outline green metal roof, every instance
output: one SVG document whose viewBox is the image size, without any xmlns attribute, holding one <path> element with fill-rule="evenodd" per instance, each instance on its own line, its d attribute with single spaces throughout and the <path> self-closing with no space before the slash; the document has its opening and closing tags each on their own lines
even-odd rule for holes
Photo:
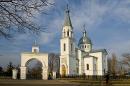
<svg viewBox="0 0 130 86">
<path fill-rule="evenodd" d="M 65 17 L 64 26 L 71 26 L 72 27 L 71 19 L 70 18 L 68 6 L 66 10 Z"/>
<path fill-rule="evenodd" d="M 107 49 L 99 49 L 97 50 L 93 50 L 89 53 L 101 52 L 108 54 L 106 50 Z"/>
<path fill-rule="evenodd" d="M 80 39 L 78 45 L 79 47 L 80 45 L 81 44 L 92 44 L 91 40 L 87 37 L 86 30 L 84 30 L 83 35 Z"/>
<path fill-rule="evenodd" d="M 87 37 L 81 37 L 79 41 L 78 45 L 83 44 L 92 44 L 90 39 Z"/>
</svg>

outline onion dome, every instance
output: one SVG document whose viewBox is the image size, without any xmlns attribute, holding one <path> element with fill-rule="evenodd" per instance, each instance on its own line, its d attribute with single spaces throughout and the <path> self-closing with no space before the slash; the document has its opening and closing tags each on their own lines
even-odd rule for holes
<svg viewBox="0 0 130 86">
<path fill-rule="evenodd" d="M 86 30 L 84 29 L 83 33 L 83 37 L 80 38 L 78 45 L 79 46 L 82 44 L 92 44 L 91 40 L 87 37 Z"/>
</svg>

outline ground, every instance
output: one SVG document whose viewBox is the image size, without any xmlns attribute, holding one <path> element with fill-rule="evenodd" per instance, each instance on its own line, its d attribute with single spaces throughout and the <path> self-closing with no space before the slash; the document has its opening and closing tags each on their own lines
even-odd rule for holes
<svg viewBox="0 0 130 86">
<path fill-rule="evenodd" d="M 73 83 L 72 81 L 72 83 L 66 80 L 0 80 L 0 86 L 27 86 L 31 85 L 32 86 L 79 86 L 79 84 L 77 83 Z"/>
<path fill-rule="evenodd" d="M 88 80 L 90 81 L 86 80 L 18 80 L 4 79 L 0 79 L 0 86 L 130 86 L 130 80 L 118 80 L 110 81 L 110 84 L 108 85 L 105 84 L 105 81 L 92 81 Z"/>
</svg>

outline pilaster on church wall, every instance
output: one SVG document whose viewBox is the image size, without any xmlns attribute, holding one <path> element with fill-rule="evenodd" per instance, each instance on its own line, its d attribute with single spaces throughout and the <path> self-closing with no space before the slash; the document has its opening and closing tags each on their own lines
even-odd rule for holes
<svg viewBox="0 0 130 86">
<path fill-rule="evenodd" d="M 102 58 L 103 60 L 102 52 L 98 52 L 94 53 L 91 53 L 89 54 L 95 57 L 97 57 L 97 67 L 98 65 L 97 69 L 98 75 L 103 75 L 103 62 Z"/>
<path fill-rule="evenodd" d="M 107 73 L 108 69 L 107 59 L 107 55 L 103 53 L 103 68 L 105 69 L 105 73 Z"/>
</svg>

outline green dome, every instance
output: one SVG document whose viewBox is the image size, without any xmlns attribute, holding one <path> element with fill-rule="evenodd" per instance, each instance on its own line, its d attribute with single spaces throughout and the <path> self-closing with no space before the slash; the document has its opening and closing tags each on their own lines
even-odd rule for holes
<svg viewBox="0 0 130 86">
<path fill-rule="evenodd" d="M 92 44 L 90 39 L 87 37 L 81 37 L 79 41 L 78 46 L 80 46 L 82 44 Z"/>
<path fill-rule="evenodd" d="M 80 38 L 78 45 L 79 46 L 82 44 L 92 44 L 91 40 L 87 37 L 86 32 L 86 30 L 84 30 L 83 35 L 84 36 Z"/>
</svg>

